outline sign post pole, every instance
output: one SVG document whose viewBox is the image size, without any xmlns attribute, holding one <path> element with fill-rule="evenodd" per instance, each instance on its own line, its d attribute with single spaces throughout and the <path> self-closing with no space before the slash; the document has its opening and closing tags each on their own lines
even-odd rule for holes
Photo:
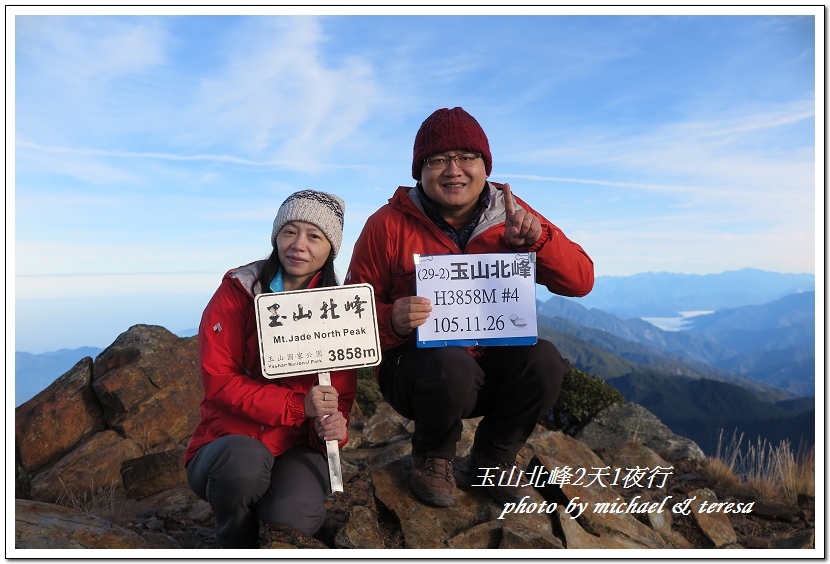
<svg viewBox="0 0 830 564">
<path fill-rule="evenodd" d="M 326 445 L 327 459 L 328 463 L 330 480 L 332 493 L 337 492 L 343 492 L 343 482 L 339 451 L 338 441 L 334 440 L 327 440 Z M 322 372 L 318 374 L 320 385 L 331 386 L 330 372 Z"/>
</svg>

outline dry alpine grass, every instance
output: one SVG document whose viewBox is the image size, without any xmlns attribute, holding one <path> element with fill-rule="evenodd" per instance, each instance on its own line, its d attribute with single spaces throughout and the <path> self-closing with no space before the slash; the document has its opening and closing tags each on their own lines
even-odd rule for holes
<svg viewBox="0 0 830 564">
<path fill-rule="evenodd" d="M 762 502 L 784 502 L 796 504 L 800 495 L 813 497 L 815 493 L 815 450 L 813 446 L 807 451 L 800 448 L 794 451 L 790 442 L 785 440 L 776 446 L 759 438 L 755 444 L 749 443 L 742 449 L 744 435 L 734 432 L 730 443 L 724 446 L 721 432 L 715 457 L 709 459 L 702 470 L 707 479 L 711 480 L 716 487 L 742 497 L 747 497 Z"/>
</svg>

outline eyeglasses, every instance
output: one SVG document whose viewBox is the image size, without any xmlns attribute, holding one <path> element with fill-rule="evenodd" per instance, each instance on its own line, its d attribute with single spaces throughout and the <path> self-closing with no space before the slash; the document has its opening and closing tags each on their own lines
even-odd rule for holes
<svg viewBox="0 0 830 564">
<path fill-rule="evenodd" d="M 431 170 L 442 170 L 448 167 L 451 160 L 454 162 L 461 168 L 467 168 L 473 166 L 481 156 L 481 153 L 463 153 L 452 156 L 439 155 L 426 158 L 424 161 Z"/>
</svg>

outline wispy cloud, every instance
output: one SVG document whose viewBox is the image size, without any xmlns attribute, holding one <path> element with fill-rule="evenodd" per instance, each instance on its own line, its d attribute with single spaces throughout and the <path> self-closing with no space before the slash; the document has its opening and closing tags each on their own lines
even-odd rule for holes
<svg viewBox="0 0 830 564">
<path fill-rule="evenodd" d="M 37 76 L 58 76 L 69 87 L 75 87 L 85 94 L 94 95 L 104 83 L 122 77 L 143 74 L 167 62 L 166 52 L 172 39 L 159 18 L 121 18 L 102 16 L 87 17 L 63 16 L 16 16 L 15 21 L 15 31 L 18 58 Z"/>
<path fill-rule="evenodd" d="M 216 38 L 224 50 L 209 72 L 194 76 L 191 69 L 181 72 L 170 59 L 179 46 L 170 29 L 176 19 L 96 18 L 27 18 L 18 25 L 18 40 L 26 73 L 20 83 L 20 105 L 27 117 L 21 124 L 20 133 L 36 147 L 69 151 L 69 143 L 61 143 L 62 148 L 38 141 L 43 138 L 64 139 L 67 124 L 76 119 L 85 121 L 84 133 L 71 140 L 93 148 L 109 142 L 116 126 L 134 134 L 132 141 L 172 150 L 133 151 L 74 148 L 87 154 L 191 160 L 210 160 L 255 166 L 278 166 L 309 171 L 320 166 L 332 166 L 326 154 L 347 139 L 365 121 L 378 96 L 371 65 L 357 56 L 343 57 L 336 63 L 324 60 L 318 45 L 325 38 L 316 19 L 308 17 L 274 18 L 234 18 L 226 36 Z M 46 106 L 65 115 L 51 124 L 49 119 L 38 119 L 33 107 L 44 102 L 47 86 L 60 86 L 63 97 Z M 28 98 L 29 91 L 38 95 L 35 99 Z"/>
<path fill-rule="evenodd" d="M 249 167 L 287 168 L 294 168 L 298 165 L 297 161 L 287 160 L 259 160 L 224 154 L 187 154 L 135 151 L 122 151 L 105 149 L 47 146 L 21 140 L 17 140 L 16 147 L 46 153 L 70 155 L 82 155 L 98 157 L 115 158 L 146 159 L 174 161 L 199 161 L 243 165 Z M 298 163 L 305 166 L 314 166 L 331 169 L 353 169 L 366 168 L 366 165 L 352 164 L 337 164 L 325 162 L 313 162 L 309 161 Z"/>
<path fill-rule="evenodd" d="M 629 197 L 633 193 L 642 192 L 662 197 L 695 210 L 702 206 L 716 216 L 725 210 L 739 209 L 757 220 L 778 224 L 795 221 L 810 225 L 816 188 L 813 140 L 813 110 L 811 101 L 799 101 L 792 104 L 773 106 L 742 115 L 720 116 L 651 125 L 643 123 L 637 132 L 609 129 L 593 136 L 569 137 L 564 145 L 509 156 L 515 163 L 545 163 L 545 169 L 581 170 L 590 171 L 589 176 L 526 175 L 509 173 L 505 176 L 553 183 L 602 187 L 606 193 Z"/>
<path fill-rule="evenodd" d="M 366 118 L 377 95 L 371 65 L 357 57 L 344 57 L 336 63 L 323 61 L 318 44 L 324 39 L 318 21 L 312 18 L 259 18 L 246 21 L 225 40 L 226 59 L 218 70 L 201 79 L 185 116 L 189 129 L 179 136 L 194 144 L 230 142 L 249 154 L 266 156 L 307 170 L 356 130 Z"/>
</svg>

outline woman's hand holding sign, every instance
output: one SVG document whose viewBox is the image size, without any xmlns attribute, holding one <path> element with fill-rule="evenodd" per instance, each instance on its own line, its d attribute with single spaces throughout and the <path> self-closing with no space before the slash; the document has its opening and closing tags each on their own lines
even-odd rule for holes
<svg viewBox="0 0 830 564">
<path fill-rule="evenodd" d="M 330 415 L 314 418 L 314 422 L 315 430 L 319 438 L 324 441 L 335 441 L 339 442 L 345 439 L 347 435 L 347 421 L 341 412 L 337 411 Z"/>
<path fill-rule="evenodd" d="M 510 185 L 506 183 L 503 186 L 503 192 L 505 204 L 505 224 L 504 237 L 508 244 L 517 247 L 527 247 L 531 246 L 537 242 L 541 236 L 542 232 L 540 220 L 532 214 L 520 208 L 517 209 L 514 197 L 511 192 Z"/>
<path fill-rule="evenodd" d="M 315 417 L 329 415 L 338 412 L 338 392 L 332 385 L 316 385 L 311 388 L 304 398 L 304 406 L 306 417 Z"/>
<path fill-rule="evenodd" d="M 305 397 L 304 404 L 306 416 L 314 419 L 315 431 L 321 440 L 343 440 L 346 436 L 347 422 L 343 414 L 339 411 L 337 390 L 331 385 L 318 385 L 312 387 Z"/>
</svg>

